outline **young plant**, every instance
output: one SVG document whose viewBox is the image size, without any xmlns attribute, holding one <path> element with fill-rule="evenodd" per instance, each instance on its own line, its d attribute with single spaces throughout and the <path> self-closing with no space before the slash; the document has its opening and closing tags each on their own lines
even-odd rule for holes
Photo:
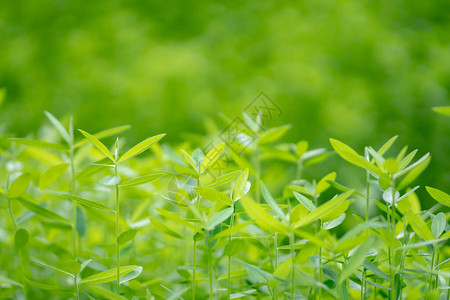
<svg viewBox="0 0 450 300">
<path fill-rule="evenodd" d="M 100 183 L 107 185 L 114 186 L 115 190 L 115 214 L 116 218 L 115 223 L 115 228 L 116 262 L 117 266 L 116 271 L 116 278 L 117 294 L 120 294 L 120 238 L 119 234 L 120 230 L 119 226 L 120 216 L 120 203 L 119 186 L 121 179 L 118 173 L 118 165 L 129 159 L 142 153 L 163 138 L 166 134 L 160 134 L 149 138 L 137 144 L 119 157 L 119 140 L 116 139 L 114 150 L 114 156 L 104 144 L 94 136 L 85 131 L 78 129 L 85 137 L 90 142 L 102 153 L 113 162 L 113 165 L 107 165 L 114 168 L 114 175 L 110 175 L 102 179 Z"/>
</svg>

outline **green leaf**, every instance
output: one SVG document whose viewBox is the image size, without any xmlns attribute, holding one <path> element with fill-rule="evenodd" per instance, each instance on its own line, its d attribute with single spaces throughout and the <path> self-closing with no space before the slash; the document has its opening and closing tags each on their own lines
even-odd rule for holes
<svg viewBox="0 0 450 300">
<path fill-rule="evenodd" d="M 397 140 L 398 136 L 397 134 L 396 136 L 394 136 L 385 143 L 377 152 L 380 155 L 384 155 L 391 147 L 396 140 Z"/>
<path fill-rule="evenodd" d="M 64 194 L 60 195 L 81 205 L 88 207 L 90 207 L 108 212 L 112 212 L 115 213 L 115 210 L 109 207 L 99 203 L 89 200 L 79 197 L 67 194 Z"/>
<path fill-rule="evenodd" d="M 443 115 L 450 116 L 450 106 L 442 106 L 438 107 L 433 107 L 433 111 L 435 111 L 435 112 Z"/>
<path fill-rule="evenodd" d="M 107 147 L 98 139 L 92 135 L 80 129 L 78 129 L 86 138 L 90 142 L 100 151 L 107 157 L 111 160 L 114 161 L 114 159 L 111 153 Z"/>
<path fill-rule="evenodd" d="M 253 222 L 250 221 L 248 222 L 237 224 L 214 235 L 212 239 L 218 239 L 223 237 L 227 237 L 230 235 L 240 231 L 249 225 L 253 223 Z"/>
<path fill-rule="evenodd" d="M 406 212 L 406 217 L 409 223 L 416 234 L 420 237 L 426 241 L 435 239 L 432 233 L 423 220 L 418 216 L 409 211 Z"/>
<path fill-rule="evenodd" d="M 373 263 L 367 260 L 366 259 L 363 263 L 363 267 L 365 268 L 377 276 L 381 278 L 386 281 L 390 281 L 391 280 L 388 274 L 387 274 L 380 269 Z"/>
<path fill-rule="evenodd" d="M 369 252 L 370 250 L 374 245 L 376 241 L 376 237 L 372 235 L 367 238 L 367 239 L 353 254 L 348 261 L 339 278 L 339 283 L 341 283 L 347 278 L 357 271 L 358 268 L 362 265 L 365 260 L 365 258 Z"/>
<path fill-rule="evenodd" d="M 181 149 L 180 150 L 180 151 L 182 154 L 184 158 L 189 165 L 191 165 L 191 166 L 197 174 L 199 172 L 198 169 L 198 167 L 192 158 L 188 153 Z"/>
<path fill-rule="evenodd" d="M 431 229 L 433 235 L 436 239 L 439 238 L 445 229 L 446 225 L 447 225 L 446 220 L 444 213 L 440 212 L 435 217 L 432 222 Z"/>
<path fill-rule="evenodd" d="M 154 144 L 161 140 L 166 134 L 160 134 L 149 138 L 139 143 L 122 155 L 118 161 L 118 163 L 121 163 L 135 156 L 140 154 L 148 149 Z"/>
<path fill-rule="evenodd" d="M 296 153 L 299 158 L 301 158 L 307 151 L 309 147 L 309 143 L 306 141 L 299 141 L 296 145 Z"/>
<path fill-rule="evenodd" d="M 233 208 L 229 207 L 221 211 L 220 211 L 209 218 L 209 219 L 206 225 L 205 229 L 210 231 L 214 229 L 216 226 L 220 224 L 226 220 L 231 216 L 233 212 Z"/>
<path fill-rule="evenodd" d="M 117 243 L 121 245 L 135 238 L 136 234 L 137 234 L 137 230 L 135 229 L 131 229 L 121 233 L 117 240 Z"/>
<path fill-rule="evenodd" d="M 308 214 L 292 226 L 297 229 L 298 227 L 307 225 L 321 218 L 326 218 L 330 214 L 334 212 L 333 210 L 340 206 L 353 192 L 353 190 L 346 192 L 335 197 L 329 201 L 322 205 L 317 208 Z"/>
<path fill-rule="evenodd" d="M 427 186 L 426 185 L 426 190 L 427 190 L 431 197 L 440 203 L 448 207 L 450 207 L 450 195 L 440 190 Z"/>
<path fill-rule="evenodd" d="M 122 187 L 129 186 L 135 186 L 145 184 L 153 181 L 165 175 L 164 173 L 154 173 L 156 174 L 151 174 L 131 179 L 119 185 Z"/>
<path fill-rule="evenodd" d="M 300 203 L 302 205 L 311 212 L 312 211 L 316 209 L 316 207 L 313 202 L 301 194 L 298 193 L 294 191 L 294 193 L 293 191 L 295 197 Z"/>
<path fill-rule="evenodd" d="M 84 212 L 80 207 L 76 207 L 76 229 L 80 237 L 84 237 L 86 233 L 87 225 L 87 218 Z"/>
<path fill-rule="evenodd" d="M 58 286 L 49 285 L 36 282 L 28 279 L 29 278 L 24 278 L 25 282 L 29 285 L 37 288 L 42 290 L 55 291 L 69 293 L 73 293 L 73 290 L 66 288 Z"/>
<path fill-rule="evenodd" d="M 287 224 L 288 222 L 286 215 L 285 215 L 272 196 L 270 192 L 262 181 L 260 181 L 261 188 L 261 192 L 263 197 L 272 209 L 274 211 L 275 215 Z"/>
<path fill-rule="evenodd" d="M 401 190 L 405 188 L 411 184 L 428 166 L 430 162 L 431 158 L 432 157 L 428 157 L 416 165 L 400 182 L 397 188 L 399 190 Z"/>
<path fill-rule="evenodd" d="M 225 148 L 225 143 L 219 143 L 210 150 L 205 156 L 200 166 L 200 173 L 202 173 L 215 163 L 221 155 Z"/>
<path fill-rule="evenodd" d="M 210 188 L 218 186 L 231 182 L 237 175 L 241 173 L 241 171 L 235 171 L 231 172 L 221 176 L 215 178 L 203 186 L 209 188 Z"/>
<path fill-rule="evenodd" d="M 114 268 L 109 270 L 92 275 L 85 278 L 80 281 L 79 284 L 95 284 L 104 283 L 116 280 L 117 276 L 117 268 Z M 129 273 L 135 269 L 139 267 L 135 265 L 131 265 L 129 266 L 121 266 L 119 269 L 119 276 L 121 277 Z"/>
<path fill-rule="evenodd" d="M 399 169 L 399 165 L 397 161 L 395 159 L 391 158 L 387 158 L 384 163 L 384 167 L 387 172 L 392 175 L 393 174 Z"/>
<path fill-rule="evenodd" d="M 149 217 L 150 220 L 154 227 L 164 233 L 171 236 L 179 239 L 183 239 L 183 237 L 177 233 L 172 230 L 168 227 L 159 221 L 151 217 Z"/>
<path fill-rule="evenodd" d="M 404 175 L 412 170 L 417 167 L 422 165 L 430 156 L 430 153 L 427 153 L 414 163 L 407 167 L 403 169 L 402 169 L 393 176 L 396 178 L 396 179 Z M 400 163 L 400 168 L 402 165 L 402 163 Z"/>
<path fill-rule="evenodd" d="M 346 214 L 344 213 L 339 216 L 339 217 L 327 222 L 324 222 L 323 224 L 323 228 L 327 230 L 329 230 L 338 226 L 345 220 Z"/>
<path fill-rule="evenodd" d="M 228 205 L 228 206 L 233 204 L 232 200 L 226 195 L 223 193 L 216 190 L 210 188 L 200 187 L 195 187 L 194 189 L 196 193 L 208 200 L 217 203 L 224 205 Z"/>
<path fill-rule="evenodd" d="M 47 187 L 62 175 L 69 166 L 69 164 L 67 163 L 62 163 L 53 166 L 49 168 L 41 175 L 39 183 L 39 188 L 42 190 L 46 189 Z"/>
<path fill-rule="evenodd" d="M 277 232 L 288 234 L 290 230 L 288 226 L 277 220 L 260 206 L 260 205 L 256 203 L 249 197 L 244 195 L 241 199 L 241 202 L 244 208 L 247 213 L 258 225 L 261 229 L 266 230 L 271 230 Z"/>
<path fill-rule="evenodd" d="M 65 151 L 69 150 L 67 147 L 59 144 L 52 143 L 41 141 L 34 140 L 22 138 L 9 138 L 8 140 L 17 144 L 29 146 L 34 147 L 50 149 L 57 150 Z"/>
<path fill-rule="evenodd" d="M 316 187 L 315 194 L 317 195 L 322 193 L 330 187 L 329 180 L 334 181 L 336 180 L 336 172 L 332 172 L 323 177 L 318 183 Z"/>
<path fill-rule="evenodd" d="M 230 257 L 235 255 L 237 254 L 244 249 L 245 245 L 245 242 L 241 239 L 233 239 L 228 243 L 227 243 L 224 249 L 224 253 L 225 255 Z"/>
<path fill-rule="evenodd" d="M 9 188 L 7 194 L 8 198 L 12 199 L 13 198 L 17 198 L 23 195 L 25 192 L 31 180 L 31 175 L 28 173 L 23 173 L 13 181 L 13 182 Z"/>
<path fill-rule="evenodd" d="M 125 125 L 123 126 L 116 127 L 99 132 L 95 134 L 93 134 L 94 137 L 100 140 L 101 139 L 110 136 L 115 135 L 128 129 L 132 127 L 129 125 Z M 73 146 L 75 147 L 79 147 L 90 141 L 87 139 L 82 139 Z"/>
<path fill-rule="evenodd" d="M 18 198 L 19 201 L 24 207 L 38 215 L 52 220 L 59 221 L 65 223 L 70 223 L 68 220 L 53 212 L 34 203 L 23 198 Z"/>
<path fill-rule="evenodd" d="M 291 125 L 285 125 L 283 126 L 278 127 L 274 128 L 271 128 L 261 133 L 258 140 L 259 144 L 265 144 L 273 142 L 277 140 L 283 136 L 291 127 Z"/>
<path fill-rule="evenodd" d="M 99 183 L 106 186 L 113 186 L 119 184 L 121 180 L 121 177 L 118 175 L 108 175 L 100 180 Z"/>
<path fill-rule="evenodd" d="M 18 249 L 25 247 L 28 242 L 29 238 L 29 234 L 27 230 L 22 228 L 18 229 L 20 230 L 17 230 L 14 237 L 15 245 Z"/>
<path fill-rule="evenodd" d="M 238 200 L 241 196 L 247 182 L 248 177 L 249 173 L 249 169 L 247 168 L 241 173 L 237 180 L 233 189 L 232 196 L 232 200 L 234 201 Z"/>
<path fill-rule="evenodd" d="M 48 264 L 45 263 L 41 261 L 35 259 L 35 260 L 30 261 L 33 263 L 41 266 L 44 267 L 48 268 L 65 275 L 73 278 L 75 277 L 74 275 L 66 271 Z"/>
<path fill-rule="evenodd" d="M 330 142 L 332 146 L 339 156 L 351 163 L 355 165 L 369 170 L 378 175 L 381 174 L 380 170 L 375 166 L 357 154 L 358 153 L 345 144 L 339 141 L 334 139 L 330 139 Z"/>
<path fill-rule="evenodd" d="M 73 142 L 68 132 L 64 127 L 59 121 L 59 120 L 52 115 L 52 114 L 47 111 L 44 111 L 45 114 L 50 121 L 54 127 L 68 144 L 71 145 Z"/>
</svg>

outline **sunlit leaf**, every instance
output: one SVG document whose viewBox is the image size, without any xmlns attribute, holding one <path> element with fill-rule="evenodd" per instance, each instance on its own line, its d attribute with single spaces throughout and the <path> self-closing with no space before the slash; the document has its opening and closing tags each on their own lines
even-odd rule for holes
<svg viewBox="0 0 450 300">
<path fill-rule="evenodd" d="M 166 134 L 160 134 L 155 136 L 154 136 L 147 139 L 139 143 L 122 155 L 118 161 L 118 163 L 121 163 L 137 155 L 138 155 L 148 149 L 154 144 L 156 143 L 163 138 Z"/>
</svg>

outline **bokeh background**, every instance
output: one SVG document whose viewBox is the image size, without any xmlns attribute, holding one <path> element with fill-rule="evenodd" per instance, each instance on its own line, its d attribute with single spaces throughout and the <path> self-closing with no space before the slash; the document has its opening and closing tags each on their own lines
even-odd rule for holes
<svg viewBox="0 0 450 300">
<path fill-rule="evenodd" d="M 167 142 L 175 143 L 184 140 L 188 133 L 206 133 L 212 120 L 224 127 L 221 116 L 236 117 L 262 90 L 285 111 L 273 125 L 292 124 L 292 128 L 283 140 L 293 142 L 305 139 L 314 147 L 329 147 L 328 138 L 332 137 L 342 140 L 362 153 L 364 145 L 379 146 L 393 135 L 400 135 L 397 149 L 406 144 L 412 149 L 419 148 L 419 156 L 431 151 L 432 163 L 417 183 L 435 186 L 447 191 L 450 180 L 450 119 L 433 113 L 432 106 L 449 105 L 450 73 L 450 2 L 445 0 L 421 1 L 321 1 L 272 2 L 236 1 L 180 1 L 166 0 L 144 1 L 116 1 L 0 0 L 0 87 L 6 88 L 7 93 L 0 108 L 0 120 L 6 130 L 20 137 L 36 132 L 45 119 L 43 111 L 47 110 L 59 117 L 74 114 L 76 127 L 92 132 L 124 124 L 134 126 L 125 135 L 135 141 L 160 132 L 168 132 Z M 359 180 L 357 172 L 335 156 L 326 169 L 351 168 L 340 181 Z"/>
</svg>

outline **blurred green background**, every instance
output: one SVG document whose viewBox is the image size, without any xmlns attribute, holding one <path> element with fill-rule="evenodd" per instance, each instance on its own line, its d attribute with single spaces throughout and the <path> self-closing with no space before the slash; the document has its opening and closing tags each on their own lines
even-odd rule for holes
<svg viewBox="0 0 450 300">
<path fill-rule="evenodd" d="M 297 2 L 205 1 L 61 1 L 4 0 L 0 2 L 0 86 L 7 88 L 7 95 L 1 107 L 0 119 L 9 131 L 20 137 L 35 131 L 45 121 L 43 111 L 48 110 L 58 117 L 73 113 L 76 127 L 93 132 L 128 123 L 134 128 L 125 134 L 135 141 L 160 132 L 168 133 L 166 141 L 175 143 L 185 139 L 185 132 L 206 133 L 205 122 L 212 119 L 220 122 L 219 112 L 234 119 L 263 90 L 285 111 L 272 125 L 293 124 L 284 141 L 309 140 L 313 147 L 329 147 L 328 138 L 332 137 L 342 140 L 362 153 L 364 145 L 379 146 L 393 135 L 400 135 L 397 150 L 406 143 L 412 149 L 419 148 L 419 156 L 430 151 L 433 157 L 429 167 L 418 182 L 447 190 L 450 179 L 450 119 L 434 114 L 431 107 L 449 104 L 450 76 L 450 2 L 446 0 L 422 1 L 301 1 Z M 326 168 L 349 166 L 335 156 Z"/>
</svg>

